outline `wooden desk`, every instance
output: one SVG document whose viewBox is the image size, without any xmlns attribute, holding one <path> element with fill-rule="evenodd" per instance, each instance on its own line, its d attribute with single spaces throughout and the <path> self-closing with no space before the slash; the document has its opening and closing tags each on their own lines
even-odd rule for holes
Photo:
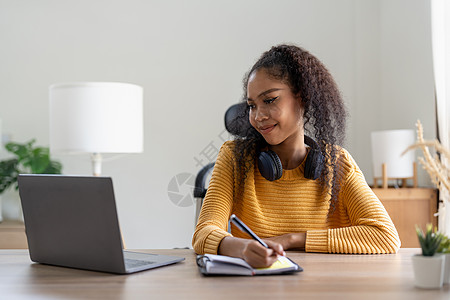
<svg viewBox="0 0 450 300">
<path fill-rule="evenodd" d="M 27 250 L 0 250 L 0 299 L 7 299 L 216 299 L 322 299 L 449 299 L 450 289 L 448 285 L 438 290 L 422 290 L 414 287 L 411 257 L 419 249 L 401 249 L 399 253 L 394 255 L 345 255 L 315 254 L 299 252 L 288 252 L 288 256 L 303 267 L 305 271 L 294 275 L 246 277 L 202 277 L 195 264 L 195 255 L 192 250 L 181 249 L 179 250 L 147 250 L 147 252 L 182 256 L 187 259 L 181 263 L 129 275 L 117 275 L 36 264 L 30 262 Z"/>
</svg>

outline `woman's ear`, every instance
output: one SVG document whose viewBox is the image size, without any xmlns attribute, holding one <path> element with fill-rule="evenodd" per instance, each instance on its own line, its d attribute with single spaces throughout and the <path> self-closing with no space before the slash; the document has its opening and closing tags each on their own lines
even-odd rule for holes
<svg viewBox="0 0 450 300">
<path fill-rule="evenodd" d="M 301 97 L 300 96 L 296 96 L 297 101 L 298 105 L 297 108 L 298 122 L 300 127 L 304 127 L 304 113 L 305 115 L 304 105 Z"/>
<path fill-rule="evenodd" d="M 299 105 L 299 109 L 301 110 L 301 114 L 303 117 L 304 111 L 304 104 L 301 96 L 299 95 L 301 94 L 297 94 L 295 97 L 295 98 L 297 101 Z"/>
</svg>

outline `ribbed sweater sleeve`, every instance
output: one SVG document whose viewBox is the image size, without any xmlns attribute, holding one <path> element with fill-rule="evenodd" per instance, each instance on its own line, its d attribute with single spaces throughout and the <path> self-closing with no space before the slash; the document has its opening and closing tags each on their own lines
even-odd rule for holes
<svg viewBox="0 0 450 300">
<path fill-rule="evenodd" d="M 342 227 L 328 230 L 328 252 L 333 253 L 353 253 L 364 254 L 387 253 L 396 253 L 400 247 L 401 243 L 396 229 L 392 221 L 384 207 L 372 190 L 367 184 L 361 171 L 349 154 L 345 151 L 344 155 L 346 158 L 341 165 L 341 170 L 345 175 L 345 180 L 342 185 L 339 195 L 340 206 L 338 211 L 336 211 L 337 226 Z M 342 220 L 349 218 L 349 226 L 343 226 Z"/>
<path fill-rule="evenodd" d="M 325 230 L 307 232 L 306 251 L 311 252 L 345 253 L 362 254 L 396 253 L 400 247 L 400 240 L 396 229 L 385 208 L 369 186 L 368 186 L 362 173 L 348 152 L 343 152 L 343 159 L 341 159 L 340 168 L 341 176 L 345 178 L 340 189 L 338 206 L 331 218 L 330 223 L 331 227 L 339 227 Z"/>
<path fill-rule="evenodd" d="M 225 236 L 232 236 L 227 231 L 228 221 L 232 207 L 234 186 L 234 168 L 232 152 L 229 148 L 229 144 L 225 143 L 221 148 L 218 155 L 204 201 L 199 217 L 197 226 L 193 236 L 193 247 L 196 253 L 201 254 L 209 253 L 210 254 L 217 254 L 218 248 L 221 241 Z"/>
</svg>

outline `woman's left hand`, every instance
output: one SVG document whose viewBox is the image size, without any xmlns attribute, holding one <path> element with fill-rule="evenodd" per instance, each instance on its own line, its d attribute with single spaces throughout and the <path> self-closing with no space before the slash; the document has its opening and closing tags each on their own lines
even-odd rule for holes
<svg viewBox="0 0 450 300">
<path fill-rule="evenodd" d="M 305 232 L 303 233 L 291 233 L 278 236 L 267 238 L 264 240 L 268 240 L 273 241 L 282 245 L 283 249 L 288 250 L 304 250 L 305 246 L 306 238 L 306 234 Z"/>
</svg>

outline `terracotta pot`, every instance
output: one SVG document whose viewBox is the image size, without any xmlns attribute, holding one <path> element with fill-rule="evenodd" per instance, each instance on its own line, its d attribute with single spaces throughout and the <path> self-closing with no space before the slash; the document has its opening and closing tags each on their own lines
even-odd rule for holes
<svg viewBox="0 0 450 300">
<path fill-rule="evenodd" d="M 445 255 L 437 254 L 433 256 L 414 255 L 412 258 L 413 268 L 414 270 L 415 284 L 417 287 L 430 289 L 436 288 L 440 288 L 443 286 L 445 265 Z"/>
</svg>

